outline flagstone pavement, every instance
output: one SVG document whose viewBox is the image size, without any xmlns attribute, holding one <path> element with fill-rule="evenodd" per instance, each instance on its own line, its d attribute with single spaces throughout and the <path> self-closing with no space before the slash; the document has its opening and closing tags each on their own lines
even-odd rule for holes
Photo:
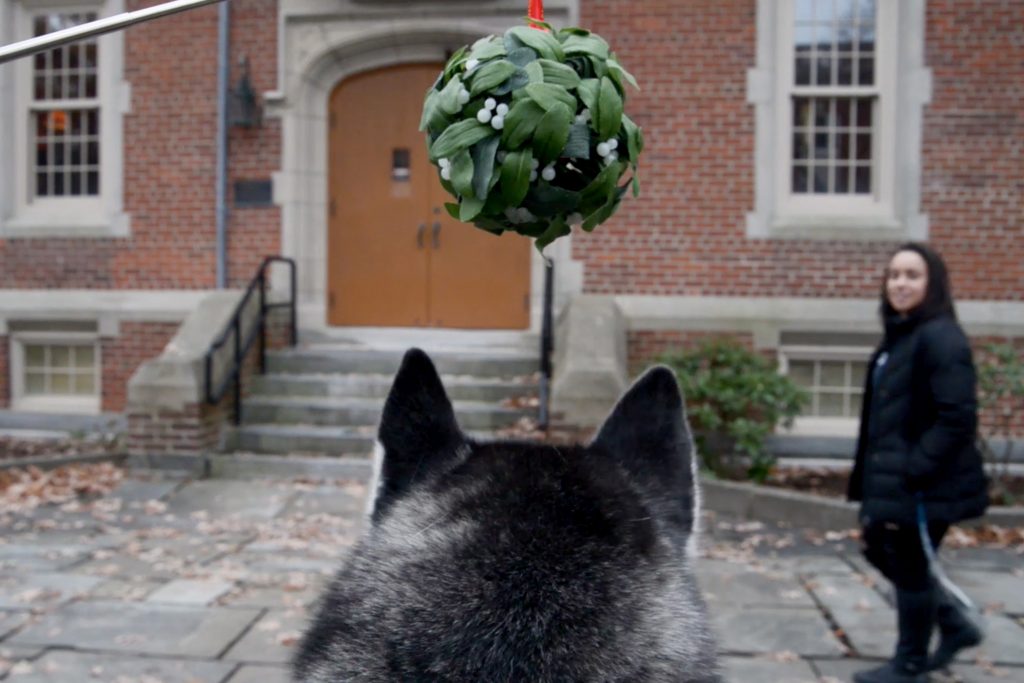
<svg viewBox="0 0 1024 683">
<path fill-rule="evenodd" d="M 288 680 L 286 665 L 318 592 L 360 530 L 366 487 L 359 482 L 268 479 L 195 479 L 135 470 L 111 493 L 93 500 L 27 509 L 0 509 L 0 679 L 7 683 L 278 683 Z M 850 681 L 853 672 L 886 658 L 894 642 L 894 619 L 887 585 L 865 565 L 849 538 L 719 519 L 707 516 L 698 573 L 716 627 L 728 682 L 779 683 Z M 932 676 L 934 681 L 1024 682 L 1024 560 L 1021 549 L 974 548 L 942 551 L 950 573 L 988 610 L 989 637 L 982 647 L 966 652 L 950 674 Z"/>
</svg>

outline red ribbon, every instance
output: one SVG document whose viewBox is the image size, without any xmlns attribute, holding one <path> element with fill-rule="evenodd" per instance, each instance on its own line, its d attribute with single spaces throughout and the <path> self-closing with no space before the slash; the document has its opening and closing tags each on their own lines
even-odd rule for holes
<svg viewBox="0 0 1024 683">
<path fill-rule="evenodd" d="M 528 14 L 531 19 L 538 21 L 543 21 L 544 17 L 543 6 L 543 0 L 529 0 L 529 7 Z M 544 30 L 542 27 L 535 25 L 531 25 L 533 29 Z"/>
</svg>

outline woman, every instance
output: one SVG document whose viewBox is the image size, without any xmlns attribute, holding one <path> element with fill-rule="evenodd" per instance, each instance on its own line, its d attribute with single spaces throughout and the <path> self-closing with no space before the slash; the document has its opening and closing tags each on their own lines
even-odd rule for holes
<svg viewBox="0 0 1024 683">
<path fill-rule="evenodd" d="M 975 439 L 977 421 L 976 380 L 969 343 L 955 316 L 947 268 L 938 254 L 925 244 L 907 243 L 895 250 L 886 269 L 880 306 L 885 330 L 884 340 L 870 361 L 864 396 L 855 465 L 849 484 L 849 499 L 861 502 L 860 516 L 865 557 L 895 586 L 899 635 L 894 657 L 881 667 L 854 675 L 856 683 L 915 683 L 927 681 L 927 672 L 948 665 L 959 650 L 980 643 L 983 634 L 964 617 L 931 579 L 917 527 L 917 501 L 924 502 L 931 541 L 937 549 L 950 524 L 982 515 L 988 504 L 987 486 Z M 927 656 L 930 639 L 936 624 L 942 637 L 934 657 Z"/>
</svg>

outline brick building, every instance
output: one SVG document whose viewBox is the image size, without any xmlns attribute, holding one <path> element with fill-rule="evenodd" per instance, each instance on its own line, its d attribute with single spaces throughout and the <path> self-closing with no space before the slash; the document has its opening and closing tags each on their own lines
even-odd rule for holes
<svg viewBox="0 0 1024 683">
<path fill-rule="evenodd" d="M 26 410 L 123 411 L 127 379 L 141 362 L 159 353 L 185 317 L 222 276 L 229 286 L 243 285 L 265 254 L 281 253 L 298 261 L 301 329 L 351 325 L 539 330 L 543 261 L 514 238 L 494 239 L 436 213 L 443 198 L 429 172 L 415 124 L 424 89 L 450 50 L 520 21 L 526 1 L 434 2 L 427 0 L 230 0 L 227 38 L 231 88 L 242 80 L 244 59 L 263 112 L 258 126 L 228 128 L 224 256 L 218 257 L 218 6 L 204 7 L 0 67 L 0 380 L 0 406 Z M 643 87 L 627 101 L 627 111 L 645 130 L 642 197 L 628 201 L 610 223 L 549 248 L 557 272 L 557 308 L 565 311 L 583 296 L 615 307 L 632 370 L 659 352 L 711 333 L 728 332 L 779 358 L 780 368 L 811 388 L 815 399 L 798 428 L 809 433 L 851 433 L 866 353 L 878 337 L 877 300 L 883 262 L 898 241 L 926 238 L 947 256 L 961 318 L 976 341 L 1024 337 L 1024 2 L 999 0 L 548 0 L 547 19 L 556 25 L 582 25 L 605 36 Z M 0 0 L 0 42 L 8 43 L 89 19 L 155 4 L 138 0 Z"/>
</svg>

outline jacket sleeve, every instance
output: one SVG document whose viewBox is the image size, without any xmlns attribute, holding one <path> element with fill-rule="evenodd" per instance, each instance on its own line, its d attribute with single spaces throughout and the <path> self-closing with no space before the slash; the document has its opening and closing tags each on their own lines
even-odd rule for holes
<svg viewBox="0 0 1024 683">
<path fill-rule="evenodd" d="M 955 323 L 930 329 L 922 336 L 921 361 L 927 374 L 927 383 L 935 412 L 933 421 L 912 447 L 907 462 L 907 474 L 913 488 L 917 488 L 936 473 L 946 463 L 974 441 L 977 425 L 976 376 L 969 344 L 961 329 Z"/>
</svg>

